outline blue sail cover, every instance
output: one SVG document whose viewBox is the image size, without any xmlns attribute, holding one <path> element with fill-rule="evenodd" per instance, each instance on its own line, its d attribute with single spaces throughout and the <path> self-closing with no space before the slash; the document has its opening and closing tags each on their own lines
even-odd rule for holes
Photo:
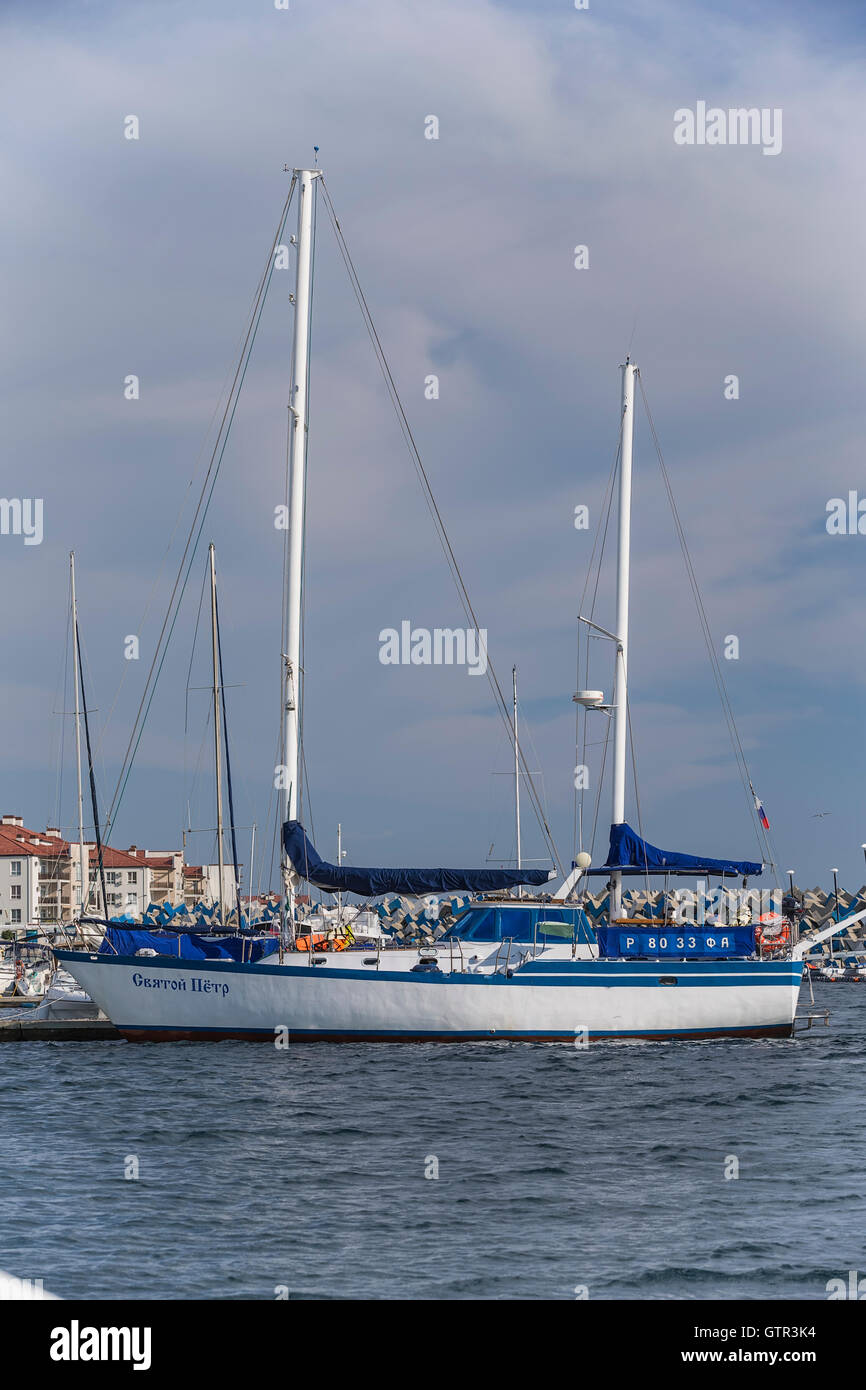
<svg viewBox="0 0 866 1390">
<path fill-rule="evenodd" d="M 685 854 L 681 852 L 660 850 L 641 838 L 626 822 L 611 826 L 609 854 L 604 866 L 586 871 L 591 875 L 606 875 L 616 869 L 624 875 L 666 874 L 681 875 L 695 875 L 702 874 L 735 877 L 755 876 L 762 874 L 763 864 L 752 861 L 719 860 Z"/>
<path fill-rule="evenodd" d="M 323 891 L 334 892 L 351 892 L 364 897 L 375 897 L 391 892 L 415 895 L 456 891 L 487 892 L 523 885 L 540 886 L 556 876 L 554 872 L 546 869 L 528 869 L 368 868 L 337 866 L 320 859 L 299 821 L 287 821 L 283 826 L 284 843 L 287 855 L 297 874 Z"/>
<path fill-rule="evenodd" d="M 262 939 L 239 936 L 222 936 L 219 941 L 207 940 L 192 932 L 164 932 L 125 928 L 115 925 L 108 925 L 98 951 L 103 954 L 134 955 L 141 949 L 151 949 L 162 955 L 185 959 L 232 959 L 240 963 L 252 963 L 277 950 L 279 943 L 276 937 Z"/>
</svg>

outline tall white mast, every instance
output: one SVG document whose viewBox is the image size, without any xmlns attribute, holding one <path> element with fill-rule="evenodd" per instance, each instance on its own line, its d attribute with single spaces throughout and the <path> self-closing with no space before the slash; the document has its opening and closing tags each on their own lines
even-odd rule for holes
<svg viewBox="0 0 866 1390">
<path fill-rule="evenodd" d="M 613 768 L 612 825 L 621 825 L 625 820 L 625 805 L 628 719 L 627 696 L 631 510 L 634 398 L 634 381 L 637 368 L 627 359 L 622 368 L 622 416 L 618 530 L 617 594 L 615 631 L 617 642 L 614 699 L 614 755 Z M 610 919 L 620 917 L 622 910 L 622 874 L 615 870 L 611 876 L 613 884 L 610 901 Z"/>
<path fill-rule="evenodd" d="M 297 275 L 294 301 L 293 372 L 290 400 L 290 496 L 287 579 L 287 650 L 284 655 L 285 750 L 284 820 L 298 819 L 300 783 L 300 731 L 301 635 L 307 422 L 312 275 L 312 247 L 314 183 L 319 170 L 294 170 L 298 182 Z M 294 886 L 289 875 L 283 848 L 282 854 L 288 889 L 290 916 L 294 905 Z"/>
<path fill-rule="evenodd" d="M 211 593 L 212 645 L 213 671 L 213 703 L 215 766 L 217 803 L 217 841 L 219 884 L 219 920 L 222 925 L 225 921 L 224 889 L 223 820 L 222 787 L 221 736 L 219 659 L 216 602 L 215 550 L 212 542 L 209 547 Z"/>
<path fill-rule="evenodd" d="M 80 904 L 80 916 L 85 913 L 89 896 L 89 877 L 85 864 L 83 816 L 83 795 L 81 749 L 78 634 L 74 551 L 70 551 L 70 562 L 72 626 L 74 681 L 75 742 L 76 746 L 78 814 L 79 844 Z"/>
<path fill-rule="evenodd" d="M 516 846 L 516 866 L 518 870 L 522 868 L 521 845 L 520 808 L 519 753 L 516 666 L 512 669 L 513 685 L 513 727 L 514 761 L 515 811 Z M 518 896 L 522 896 L 522 889 L 518 886 Z"/>
</svg>

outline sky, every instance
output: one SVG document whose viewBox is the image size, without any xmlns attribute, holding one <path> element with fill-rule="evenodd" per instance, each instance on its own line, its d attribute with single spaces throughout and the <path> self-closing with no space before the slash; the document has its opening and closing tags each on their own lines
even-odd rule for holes
<svg viewBox="0 0 866 1390">
<path fill-rule="evenodd" d="M 864 22 L 853 4 L 600 3 L 382 0 L 273 3 L 19 4 L 0 5 L 3 204 L 2 496 L 43 501 L 42 544 L 0 534 L 4 653 L 0 676 L 2 810 L 77 833 L 67 653 L 68 553 L 74 548 L 101 801 L 110 801 L 177 566 L 221 400 L 294 166 L 311 163 L 314 146 L 502 684 L 517 665 L 525 755 L 539 783 L 563 863 L 573 854 L 576 617 L 618 434 L 621 361 L 638 362 L 720 656 L 733 634 L 740 656 L 721 663 L 755 787 L 768 811 L 781 868 L 805 886 L 864 882 L 864 536 L 827 533 L 827 502 L 866 489 L 862 459 Z M 315 267 L 308 478 L 305 651 L 306 822 L 323 857 L 335 858 L 338 821 L 349 863 L 478 865 L 514 855 L 512 753 L 486 681 L 459 667 L 382 665 L 382 629 L 466 625 L 328 223 L 320 206 Z M 276 270 L 191 582 L 111 837 L 114 846 L 177 847 L 187 826 L 189 860 L 214 858 L 214 797 L 207 729 L 208 633 L 194 634 L 208 539 L 216 544 L 240 857 L 248 864 L 252 823 L 258 836 L 254 887 L 269 875 L 279 703 L 282 543 L 273 515 L 284 495 L 293 275 Z M 636 415 L 630 689 L 641 825 L 653 844 L 719 857 L 760 858 L 697 621 L 645 417 Z M 674 113 L 698 105 L 781 110 L 782 147 L 677 145 Z M 613 624 L 613 546 L 607 545 L 596 619 Z M 524 804 L 523 856 L 543 861 L 547 847 Z M 611 692 L 606 651 L 594 643 L 592 684 Z M 593 858 L 604 859 L 610 795 L 604 786 Z M 128 635 L 140 636 L 140 660 L 124 659 Z M 575 506 L 589 507 L 590 530 L 574 528 Z M 127 376 L 140 378 L 139 400 L 124 399 Z M 600 770 L 590 758 L 590 815 Z"/>
</svg>

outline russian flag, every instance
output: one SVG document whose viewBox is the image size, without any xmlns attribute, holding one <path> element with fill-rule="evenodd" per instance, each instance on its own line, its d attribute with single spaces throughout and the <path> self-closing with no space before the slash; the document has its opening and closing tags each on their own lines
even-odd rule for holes
<svg viewBox="0 0 866 1390">
<path fill-rule="evenodd" d="M 756 810 L 761 824 L 765 830 L 770 830 L 770 824 L 765 811 L 763 805 L 757 795 L 753 792 Z"/>
</svg>

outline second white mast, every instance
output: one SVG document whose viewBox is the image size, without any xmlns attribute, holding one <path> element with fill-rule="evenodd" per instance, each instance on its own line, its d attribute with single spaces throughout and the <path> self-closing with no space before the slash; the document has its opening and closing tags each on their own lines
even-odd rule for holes
<svg viewBox="0 0 866 1390">
<path fill-rule="evenodd" d="M 613 764 L 612 825 L 621 825 L 625 820 L 625 805 L 628 723 L 628 653 L 631 509 L 633 442 L 634 387 L 637 368 L 627 359 L 622 368 L 622 403 L 620 477 L 618 512 L 618 547 L 616 613 L 615 633 L 617 638 L 614 696 L 614 759 Z M 620 917 L 622 910 L 622 874 L 615 870 L 611 875 L 610 918 Z"/>
</svg>

